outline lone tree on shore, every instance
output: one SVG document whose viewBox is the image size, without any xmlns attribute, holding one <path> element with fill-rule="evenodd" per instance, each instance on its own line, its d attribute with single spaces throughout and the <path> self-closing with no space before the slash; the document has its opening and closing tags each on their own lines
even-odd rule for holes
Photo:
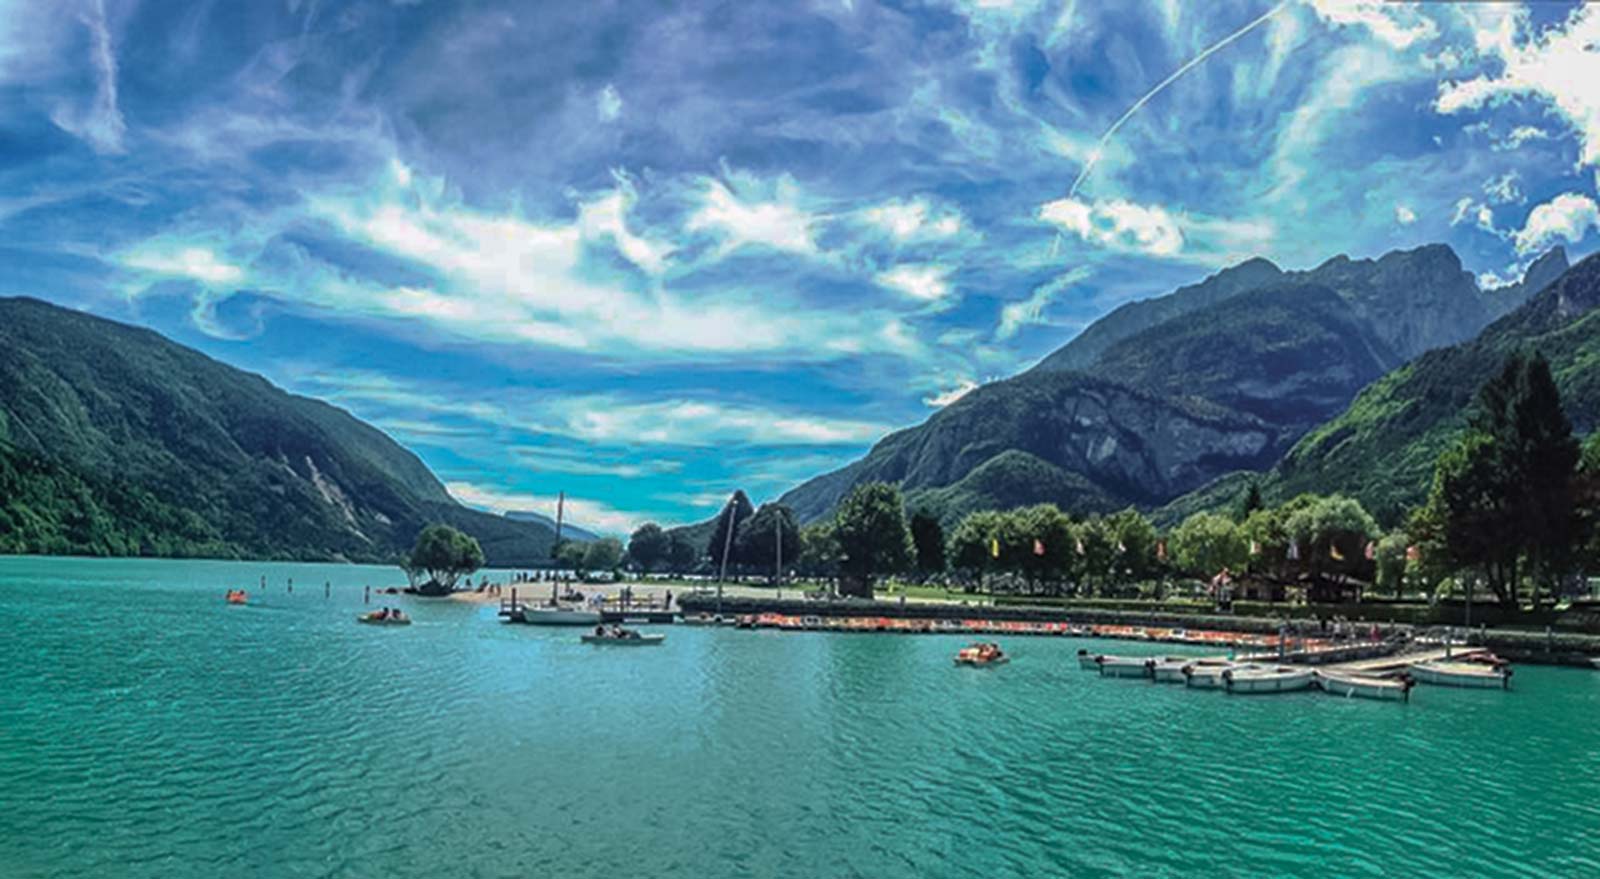
<svg viewBox="0 0 1600 879">
<path fill-rule="evenodd" d="M 453 591 L 460 578 L 474 572 L 484 564 L 484 554 L 476 539 L 448 525 L 436 524 L 423 528 L 405 564 L 408 577 L 415 581 L 425 574 L 428 580 L 415 587 L 418 593 L 424 595 L 446 595 Z"/>
<path fill-rule="evenodd" d="M 871 599 L 873 583 L 877 577 L 906 570 L 912 563 L 914 549 L 907 525 L 901 493 L 896 486 L 881 481 L 857 485 L 841 503 L 836 514 L 834 533 L 843 556 L 840 566 L 843 574 L 841 593 Z"/>
</svg>

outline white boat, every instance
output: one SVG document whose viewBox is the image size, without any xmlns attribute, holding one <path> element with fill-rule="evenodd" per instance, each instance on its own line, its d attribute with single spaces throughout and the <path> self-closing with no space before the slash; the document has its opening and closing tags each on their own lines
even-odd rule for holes
<svg viewBox="0 0 1600 879">
<path fill-rule="evenodd" d="M 666 636 L 662 634 L 648 634 L 630 633 L 632 634 L 616 635 L 607 634 L 603 635 L 587 634 L 582 636 L 583 643 L 613 646 L 649 646 L 662 644 Z"/>
<path fill-rule="evenodd" d="M 1232 669 L 1254 668 L 1253 666 L 1236 664 L 1224 661 L 1219 663 L 1197 662 L 1185 666 L 1183 672 L 1187 687 L 1202 689 L 1222 689 L 1227 686 L 1223 674 Z"/>
<path fill-rule="evenodd" d="M 1153 678 L 1156 682 L 1167 683 L 1186 683 L 1185 669 L 1190 667 L 1194 661 L 1186 658 L 1169 658 L 1157 660 L 1151 668 Z"/>
<path fill-rule="evenodd" d="M 574 609 L 565 607 L 537 606 L 524 606 L 521 611 L 521 622 L 536 625 L 585 626 L 591 627 L 601 623 L 601 614 L 597 611 Z"/>
<path fill-rule="evenodd" d="M 1151 676 L 1155 659 L 1150 657 L 1124 657 L 1102 655 L 1095 657 L 1101 675 L 1107 677 L 1132 678 L 1147 678 Z"/>
<path fill-rule="evenodd" d="M 1508 688 L 1511 672 L 1509 668 L 1493 665 L 1467 662 L 1431 661 L 1410 665 L 1410 673 L 1419 682 L 1434 685 L 1473 688 Z"/>
<path fill-rule="evenodd" d="M 1317 670 L 1315 674 L 1318 684 L 1324 691 L 1336 696 L 1405 701 L 1409 701 L 1409 693 L 1415 682 L 1410 677 L 1385 678 L 1328 670 Z"/>
<path fill-rule="evenodd" d="M 1285 692 L 1307 689 L 1315 683 L 1314 670 L 1307 668 L 1288 668 L 1267 667 L 1242 669 L 1236 668 L 1225 670 L 1221 676 L 1229 693 L 1262 693 Z"/>
<path fill-rule="evenodd" d="M 1099 666 L 1097 660 L 1099 655 L 1091 653 L 1086 649 L 1080 648 L 1077 652 L 1078 661 L 1080 670 L 1098 670 Z"/>
<path fill-rule="evenodd" d="M 716 626 L 725 624 L 726 620 L 721 615 L 717 615 L 701 613 L 701 614 L 684 616 L 680 621 L 682 624 L 698 626 Z"/>
</svg>

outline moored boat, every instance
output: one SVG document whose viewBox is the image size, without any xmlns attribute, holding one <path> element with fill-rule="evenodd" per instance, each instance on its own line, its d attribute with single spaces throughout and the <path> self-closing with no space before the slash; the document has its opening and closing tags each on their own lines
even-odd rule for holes
<svg viewBox="0 0 1600 879">
<path fill-rule="evenodd" d="M 643 634 L 629 630 L 625 630 L 619 633 L 608 632 L 601 634 L 584 634 L 581 638 L 582 643 L 612 646 L 649 646 L 658 645 L 664 642 L 666 636 L 662 634 Z"/>
<path fill-rule="evenodd" d="M 1405 701 L 1409 701 L 1409 693 L 1416 681 L 1407 676 L 1385 678 L 1323 669 L 1314 672 L 1318 684 L 1324 691 L 1336 696 Z"/>
<path fill-rule="evenodd" d="M 1187 678 L 1185 670 L 1196 664 L 1195 660 L 1179 657 L 1165 657 L 1156 659 L 1151 667 L 1151 674 L 1154 681 L 1164 683 L 1185 683 Z"/>
<path fill-rule="evenodd" d="M 1080 670 L 1098 670 L 1099 666 L 1097 661 L 1098 655 L 1092 653 L 1086 649 L 1080 648 L 1077 652 L 1078 661 Z"/>
<path fill-rule="evenodd" d="M 990 643 L 975 643 L 960 650 L 954 658 L 955 665 L 980 666 L 994 666 L 1004 664 L 1010 660 L 998 644 Z"/>
<path fill-rule="evenodd" d="M 240 605 L 244 605 L 248 603 L 248 596 L 246 590 L 230 590 L 226 593 L 225 599 L 228 604 Z"/>
<path fill-rule="evenodd" d="M 1229 693 L 1268 693 L 1298 691 L 1311 687 L 1314 683 L 1314 670 L 1306 668 L 1269 667 L 1231 668 L 1223 671 L 1221 676 Z"/>
<path fill-rule="evenodd" d="M 1121 677 L 1125 678 L 1150 677 L 1155 660 L 1149 657 L 1125 657 L 1102 655 L 1095 658 L 1101 675 L 1107 677 Z"/>
<path fill-rule="evenodd" d="M 697 626 L 714 626 L 723 625 L 725 622 L 724 618 L 720 615 L 702 613 L 685 616 L 679 621 L 683 624 Z"/>
<path fill-rule="evenodd" d="M 1512 670 L 1502 665 L 1467 662 L 1443 661 L 1418 662 L 1410 666 L 1410 673 L 1419 682 L 1432 685 L 1471 688 L 1508 688 Z"/>
<path fill-rule="evenodd" d="M 524 606 L 520 612 L 520 622 L 536 625 L 593 626 L 601 623 L 601 614 L 597 611 L 583 610 L 557 606 Z"/>
</svg>

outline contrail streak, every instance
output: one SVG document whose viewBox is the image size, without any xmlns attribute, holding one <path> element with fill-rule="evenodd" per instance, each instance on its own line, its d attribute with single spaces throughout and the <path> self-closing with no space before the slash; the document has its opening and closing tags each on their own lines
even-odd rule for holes
<svg viewBox="0 0 1600 879">
<path fill-rule="evenodd" d="M 1136 101 L 1107 129 L 1091 152 L 1086 163 L 1069 190 L 1068 197 L 1074 197 L 1084 181 L 1096 165 L 1104 148 L 1121 127 L 1137 112 L 1163 90 L 1207 58 L 1253 30 L 1291 4 L 1286 0 L 1264 14 L 1202 51 L 1173 72 Z"/>
</svg>

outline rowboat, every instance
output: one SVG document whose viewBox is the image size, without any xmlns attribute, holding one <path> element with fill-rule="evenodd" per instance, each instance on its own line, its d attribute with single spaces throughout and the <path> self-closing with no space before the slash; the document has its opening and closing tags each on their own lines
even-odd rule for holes
<svg viewBox="0 0 1600 879">
<path fill-rule="evenodd" d="M 1317 670 L 1315 674 L 1318 684 L 1324 691 L 1337 696 L 1390 700 L 1409 701 L 1409 693 L 1415 682 L 1409 677 L 1385 678 L 1327 670 Z"/>
<path fill-rule="evenodd" d="M 602 635 L 588 634 L 581 636 L 582 643 L 615 646 L 643 646 L 658 645 L 664 642 L 666 636 L 662 634 L 649 634 L 629 633 L 621 635 L 606 634 Z"/>
<path fill-rule="evenodd" d="M 1162 683 L 1182 683 L 1186 682 L 1185 669 L 1192 665 L 1193 661 L 1186 658 L 1179 658 L 1169 657 L 1155 661 L 1151 668 L 1151 673 L 1154 681 Z"/>
<path fill-rule="evenodd" d="M 528 606 L 521 609 L 521 622 L 536 625 L 581 626 L 593 626 L 601 623 L 601 614 L 597 611 L 581 610 L 557 606 Z"/>
<path fill-rule="evenodd" d="M 1186 685 L 1191 688 L 1206 689 L 1222 689 L 1226 687 L 1226 681 L 1223 676 L 1225 672 L 1237 668 L 1241 669 L 1254 667 L 1224 662 L 1220 664 L 1214 664 L 1197 662 L 1185 666 L 1183 670 Z"/>
<path fill-rule="evenodd" d="M 1434 685 L 1473 688 L 1508 688 L 1512 669 L 1490 664 L 1442 661 L 1418 662 L 1410 666 L 1410 673 L 1419 682 Z"/>
<path fill-rule="evenodd" d="M 248 603 L 248 598 L 247 593 L 243 590 L 230 590 L 225 594 L 225 599 L 228 604 L 240 605 L 244 605 Z"/>
<path fill-rule="evenodd" d="M 1078 661 L 1080 670 L 1099 670 L 1098 655 L 1090 653 L 1087 649 L 1080 648 L 1077 652 Z"/>
<path fill-rule="evenodd" d="M 1245 669 L 1233 668 L 1221 673 L 1226 687 L 1230 693 L 1262 693 L 1285 692 L 1307 689 L 1315 683 L 1314 671 L 1310 669 L 1265 667 Z"/>
<path fill-rule="evenodd" d="M 1123 657 L 1102 655 L 1095 658 L 1101 675 L 1107 677 L 1132 678 L 1146 678 L 1151 676 L 1154 659 L 1147 657 Z"/>
<path fill-rule="evenodd" d="M 358 615 L 357 619 L 359 623 L 371 625 L 385 625 L 390 626 L 411 624 L 410 618 L 403 615 L 396 615 L 392 614 L 380 616 L 378 610 L 364 614 Z"/>
</svg>

